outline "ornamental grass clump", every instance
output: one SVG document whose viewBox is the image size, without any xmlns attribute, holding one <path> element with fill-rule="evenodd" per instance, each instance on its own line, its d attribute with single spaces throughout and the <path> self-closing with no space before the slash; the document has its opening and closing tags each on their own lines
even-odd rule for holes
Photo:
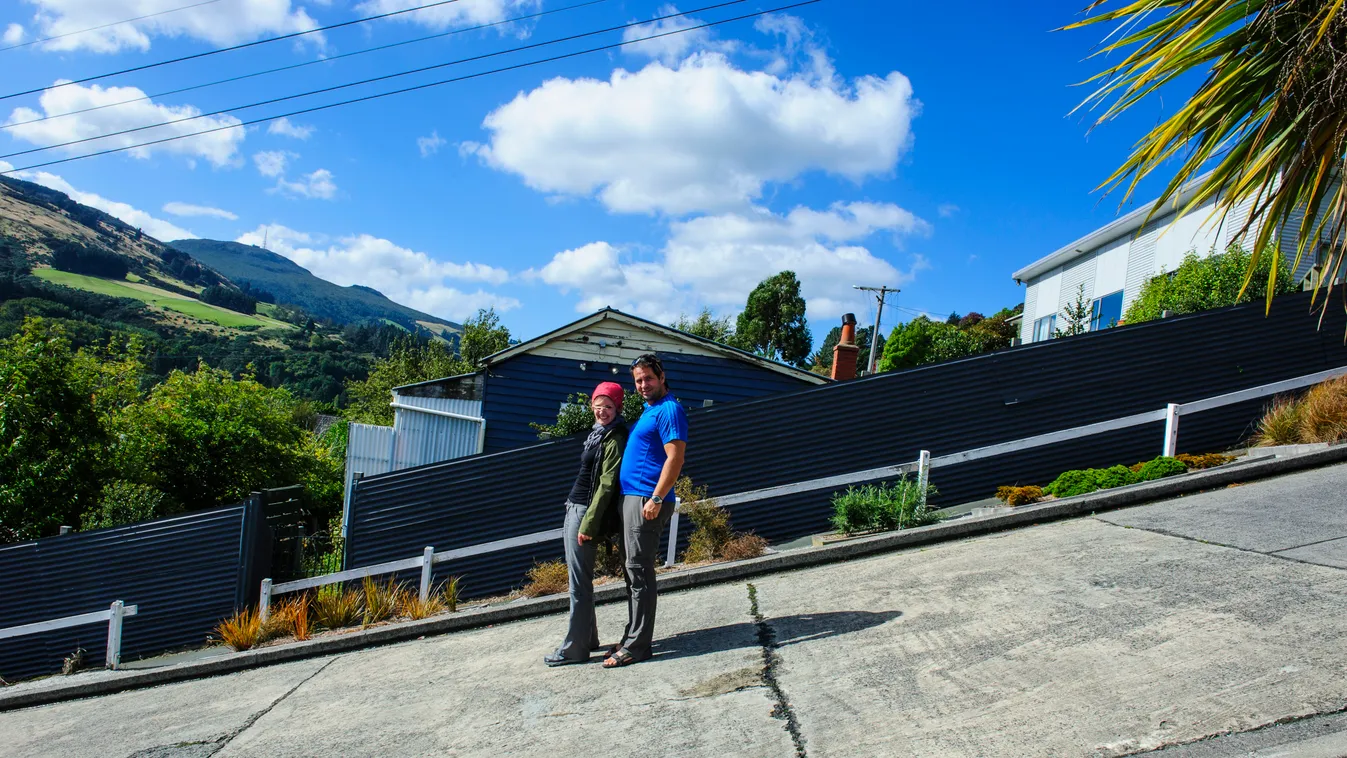
<svg viewBox="0 0 1347 758">
<path fill-rule="evenodd" d="M 1216 453 L 1196 454 L 1180 454 L 1175 457 L 1190 470 L 1199 470 L 1211 468 L 1235 461 L 1235 456 Z"/>
<path fill-rule="evenodd" d="M 363 615 L 362 594 L 356 589 L 344 589 L 339 585 L 327 585 L 320 588 L 315 596 L 313 606 L 314 616 L 319 625 L 327 629 L 337 629 L 354 625 L 360 621 Z"/>
<path fill-rule="evenodd" d="M 1036 486 L 1030 485 L 1028 486 L 1005 486 L 999 487 L 996 493 L 996 497 L 1008 506 L 1017 506 L 1039 502 L 1045 495 L 1043 488 Z"/>
<path fill-rule="evenodd" d="M 1275 399 L 1258 423 L 1254 444 L 1265 447 L 1300 443 L 1301 438 L 1301 422 L 1304 408 L 1298 399 L 1284 396 Z"/>
<path fill-rule="evenodd" d="M 383 582 L 377 582 L 371 577 L 365 577 L 362 583 L 362 589 L 364 612 L 362 625 L 367 626 L 392 618 L 403 604 L 403 599 L 406 592 L 402 585 L 395 583 L 391 580 Z"/>
<path fill-rule="evenodd" d="M 936 522 L 940 519 L 926 504 L 927 499 L 937 494 L 934 486 L 928 484 L 924 496 L 917 482 L 911 481 L 904 475 L 896 483 L 850 487 L 844 492 L 835 493 L 832 499 L 834 514 L 831 520 L 836 531 L 846 534 L 869 531 L 888 531 L 916 527 Z"/>
<path fill-rule="evenodd" d="M 1321 383 L 1311 388 L 1302 401 L 1302 409 L 1300 421 L 1300 437 L 1304 443 L 1335 443 L 1347 439 L 1347 376 Z"/>
<path fill-rule="evenodd" d="M 250 608 L 246 608 L 237 612 L 231 617 L 220 622 L 216 629 L 216 634 L 223 643 L 235 651 L 243 651 L 251 648 L 262 641 L 263 624 L 257 610 Z"/>
<path fill-rule="evenodd" d="M 758 557 L 764 554 L 768 545 L 767 540 L 750 532 L 735 536 L 724 545 L 720 552 L 720 556 L 723 560 L 730 561 L 744 560 Z"/>
<path fill-rule="evenodd" d="M 527 573 L 527 582 L 520 592 L 527 597 L 538 597 L 566 592 L 569 588 L 568 568 L 562 560 L 543 563 L 537 563 Z"/>
</svg>

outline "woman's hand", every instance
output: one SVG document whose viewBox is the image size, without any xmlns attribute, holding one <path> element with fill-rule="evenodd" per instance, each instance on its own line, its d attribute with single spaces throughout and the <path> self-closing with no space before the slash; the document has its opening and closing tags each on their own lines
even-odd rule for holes
<svg viewBox="0 0 1347 758">
<path fill-rule="evenodd" d="M 577 541 L 579 545 L 583 547 L 586 543 L 593 538 L 589 536 L 581 533 L 577 535 Z"/>
</svg>

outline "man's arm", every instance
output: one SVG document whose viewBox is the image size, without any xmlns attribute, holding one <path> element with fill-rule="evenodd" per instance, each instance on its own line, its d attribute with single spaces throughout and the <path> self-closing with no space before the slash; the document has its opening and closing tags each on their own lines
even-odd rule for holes
<svg viewBox="0 0 1347 758">
<path fill-rule="evenodd" d="M 671 492 L 681 473 L 683 467 L 686 442 L 679 440 L 674 440 L 664 445 L 666 457 L 656 488 L 656 493 Z M 643 515 L 646 520 L 653 520 L 659 517 L 661 510 L 661 506 L 648 499 L 643 509 Z"/>
</svg>

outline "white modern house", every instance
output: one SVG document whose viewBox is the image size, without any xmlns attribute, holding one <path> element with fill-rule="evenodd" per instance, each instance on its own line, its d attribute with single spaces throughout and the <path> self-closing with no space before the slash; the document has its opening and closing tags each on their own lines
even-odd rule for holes
<svg viewBox="0 0 1347 758">
<path fill-rule="evenodd" d="M 1024 314 L 1021 323 L 1021 340 L 1026 343 L 1049 339 L 1063 318 L 1063 309 L 1074 302 L 1082 284 L 1086 301 L 1093 303 L 1091 330 L 1115 326 L 1148 279 L 1175 270 L 1189 251 L 1204 257 L 1215 251 L 1225 251 L 1248 218 L 1253 199 L 1242 202 L 1223 220 L 1212 216 L 1213 200 L 1179 217 L 1177 211 L 1191 199 L 1197 188 L 1196 182 L 1184 188 L 1165 212 L 1146 221 L 1152 202 L 1014 272 L 1014 281 L 1027 285 Z M 1294 261 L 1300 220 L 1298 216 L 1272 238 L 1289 262 Z M 1305 257 L 1293 275 L 1293 282 L 1305 279 L 1314 268 L 1323 251 L 1317 250 Z M 1256 225 L 1246 236 L 1246 245 L 1251 245 L 1259 230 Z"/>
</svg>

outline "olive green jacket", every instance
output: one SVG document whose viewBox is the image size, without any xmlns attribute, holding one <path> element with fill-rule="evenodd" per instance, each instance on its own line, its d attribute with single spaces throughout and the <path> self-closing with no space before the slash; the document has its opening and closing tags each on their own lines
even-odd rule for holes
<svg viewBox="0 0 1347 758">
<path fill-rule="evenodd" d="M 626 446 L 628 430 L 625 424 L 619 424 L 607 433 L 602 441 L 601 454 L 594 467 L 591 484 L 591 496 L 585 516 L 579 528 L 579 533 L 592 538 L 605 536 L 620 531 L 622 493 L 619 480 L 623 454 Z"/>
</svg>

